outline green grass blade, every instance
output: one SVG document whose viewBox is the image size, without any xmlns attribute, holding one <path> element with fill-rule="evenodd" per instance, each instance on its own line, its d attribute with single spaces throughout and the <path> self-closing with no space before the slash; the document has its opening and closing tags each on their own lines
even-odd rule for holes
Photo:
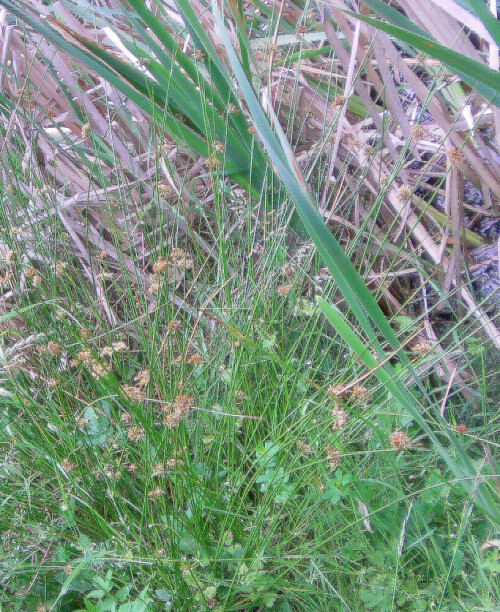
<svg viewBox="0 0 500 612">
<path fill-rule="evenodd" d="M 13 318 L 21 315 L 32 310 L 37 307 L 51 303 L 55 303 L 61 301 L 60 299 L 54 299 L 52 300 L 45 301 L 42 303 L 38 303 L 22 308 L 18 310 L 13 310 L 8 313 L 0 315 L 0 323 L 6 322 Z"/>
</svg>

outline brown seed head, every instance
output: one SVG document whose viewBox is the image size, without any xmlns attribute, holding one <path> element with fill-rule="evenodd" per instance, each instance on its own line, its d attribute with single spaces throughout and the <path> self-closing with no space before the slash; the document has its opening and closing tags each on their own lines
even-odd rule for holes
<svg viewBox="0 0 500 612">
<path fill-rule="evenodd" d="M 92 359 L 93 360 L 91 351 L 87 349 L 88 350 L 83 350 L 77 353 L 77 358 L 79 362 L 83 363 L 86 367 L 90 367 L 92 363 Z"/>
<path fill-rule="evenodd" d="M 62 349 L 62 346 L 56 342 L 52 341 L 49 341 L 46 346 L 46 348 L 47 352 L 51 355 L 56 355 L 60 353 Z"/>
<path fill-rule="evenodd" d="M 142 440 L 145 436 L 145 432 L 143 428 L 134 426 L 129 429 L 127 433 L 127 437 L 132 441 L 136 442 Z"/>
<path fill-rule="evenodd" d="M 221 165 L 221 160 L 218 158 L 216 153 L 215 152 L 211 152 L 209 155 L 209 164 L 215 168 L 219 168 Z"/>
<path fill-rule="evenodd" d="M 56 276 L 59 277 L 63 276 L 64 273 L 68 267 L 68 263 L 66 262 L 58 262 L 54 264 L 53 269 Z"/>
<path fill-rule="evenodd" d="M 117 353 L 124 352 L 128 351 L 128 347 L 126 343 L 122 341 L 117 341 L 112 343 L 111 347 L 114 353 Z"/>
<path fill-rule="evenodd" d="M 346 412 L 335 402 L 334 407 L 332 410 L 332 430 L 334 431 L 339 430 L 343 430 L 347 424 L 348 416 Z"/>
<path fill-rule="evenodd" d="M 106 346 L 101 349 L 100 349 L 99 353 L 100 357 L 110 357 L 112 356 L 114 352 L 111 346 Z"/>
<path fill-rule="evenodd" d="M 224 145 L 219 141 L 214 141 L 212 144 L 212 146 L 215 152 L 221 154 L 224 152 Z"/>
<path fill-rule="evenodd" d="M 416 142 L 421 141 L 424 137 L 426 132 L 425 131 L 423 127 L 419 124 L 416 124 L 411 127 L 410 132 L 410 133 L 412 137 Z"/>
<path fill-rule="evenodd" d="M 412 346 L 410 351 L 416 355 L 421 355 L 425 354 L 431 350 L 433 346 L 431 342 L 427 341 L 428 342 L 419 342 Z"/>
<path fill-rule="evenodd" d="M 120 389 L 124 397 L 131 402 L 138 402 L 143 401 L 145 397 L 144 393 L 140 387 L 121 385 Z"/>
<path fill-rule="evenodd" d="M 61 467 L 68 473 L 72 472 L 76 467 L 77 467 L 75 463 L 68 460 L 65 460 L 61 462 Z"/>
<path fill-rule="evenodd" d="M 153 466 L 152 469 L 151 473 L 152 477 L 156 477 L 160 475 L 165 471 L 165 467 L 163 463 L 160 463 Z"/>
<path fill-rule="evenodd" d="M 194 397 L 184 394 L 182 395 L 178 395 L 175 397 L 175 401 L 173 405 L 173 409 L 181 413 L 189 413 L 190 409 L 194 404 Z"/>
<path fill-rule="evenodd" d="M 182 466 L 184 463 L 183 459 L 175 458 L 171 458 L 166 461 L 166 467 L 169 469 L 173 469 L 173 468 Z"/>
<path fill-rule="evenodd" d="M 204 363 L 204 359 L 203 358 L 199 353 L 195 353 L 190 357 L 188 359 L 188 363 L 192 365 L 198 366 L 203 364 Z"/>
<path fill-rule="evenodd" d="M 345 103 L 346 99 L 345 97 L 341 95 L 337 95 L 334 99 L 332 103 L 333 108 L 334 107 L 343 105 Z"/>
<path fill-rule="evenodd" d="M 194 266 L 193 260 L 190 257 L 186 252 L 179 248 L 174 248 L 171 252 L 169 258 L 169 265 L 178 267 L 182 269 L 189 270 L 193 268 Z"/>
<path fill-rule="evenodd" d="M 366 387 L 358 385 L 354 385 L 350 390 L 350 394 L 351 398 L 355 401 L 359 401 L 364 400 L 368 397 L 368 390 Z"/>
<path fill-rule="evenodd" d="M 138 468 L 138 466 L 134 463 L 126 463 L 124 466 L 127 471 L 132 474 L 135 475 Z"/>
<path fill-rule="evenodd" d="M 411 446 L 411 438 L 405 433 L 397 430 L 393 432 L 389 438 L 390 444 L 394 451 L 405 450 Z"/>
<path fill-rule="evenodd" d="M 327 458 L 329 462 L 330 468 L 335 471 L 340 464 L 341 462 L 341 452 L 338 450 L 332 448 L 331 446 L 327 445 L 325 449 L 327 453 Z"/>
<path fill-rule="evenodd" d="M 153 271 L 156 275 L 157 274 L 164 272 L 168 265 L 168 261 L 160 257 L 161 258 L 157 259 L 153 265 Z"/>
<path fill-rule="evenodd" d="M 165 496 L 165 491 L 159 487 L 157 487 L 157 488 L 153 490 L 148 492 L 148 498 L 154 501 L 160 499 L 164 494 Z"/>
<path fill-rule="evenodd" d="M 184 417 L 183 413 L 177 412 L 170 412 L 164 415 L 163 422 L 166 427 L 171 430 L 178 427 L 182 421 Z"/>
<path fill-rule="evenodd" d="M 120 415 L 120 419 L 123 424 L 125 425 L 129 425 L 131 424 L 132 416 L 131 414 L 126 412 L 122 412 Z"/>
<path fill-rule="evenodd" d="M 406 202 L 412 195 L 413 194 L 413 190 L 408 186 L 402 186 L 398 191 L 398 200 L 402 202 Z"/>
<path fill-rule="evenodd" d="M 181 322 L 175 320 L 171 320 L 167 325 L 167 332 L 174 332 L 178 331 L 181 327 L 182 326 Z"/>
<path fill-rule="evenodd" d="M 112 369 L 111 364 L 105 364 L 101 363 L 96 360 L 92 360 L 90 367 L 90 373 L 92 377 L 98 380 L 106 376 L 111 373 Z"/>
<path fill-rule="evenodd" d="M 80 337 L 83 339 L 87 339 L 91 336 L 91 332 L 89 329 L 85 328 L 80 328 Z"/>
<path fill-rule="evenodd" d="M 82 429 L 86 427 L 89 423 L 90 422 L 88 418 L 82 417 L 78 417 L 76 420 L 76 424 L 78 428 Z"/>
<path fill-rule="evenodd" d="M 297 443 L 299 450 L 303 455 L 309 456 L 312 454 L 313 450 L 311 444 L 298 440 Z"/>
<path fill-rule="evenodd" d="M 345 387 L 341 384 L 338 384 L 334 385 L 330 385 L 327 390 L 328 394 L 334 398 L 340 398 L 344 395 L 345 391 Z"/>
<path fill-rule="evenodd" d="M 465 161 L 465 157 L 464 156 L 456 147 L 453 147 L 448 151 L 447 156 L 452 166 L 457 166 L 461 164 Z"/>
<path fill-rule="evenodd" d="M 135 381 L 137 386 L 141 388 L 147 386 L 149 382 L 150 378 L 150 375 L 149 370 L 142 370 L 138 372 L 134 378 L 134 382 Z"/>
<path fill-rule="evenodd" d="M 291 291 L 293 287 L 293 286 L 289 284 L 284 284 L 286 285 L 281 285 L 277 287 L 276 291 L 278 295 L 283 296 L 287 296 Z"/>
<path fill-rule="evenodd" d="M 159 195 L 164 198 L 169 196 L 173 194 L 173 190 L 170 185 L 169 185 L 165 183 L 159 183 L 157 189 Z"/>
<path fill-rule="evenodd" d="M 157 295 L 158 294 L 160 290 L 161 284 L 157 282 L 154 282 L 150 285 L 149 289 L 149 293 L 153 295 Z"/>
</svg>

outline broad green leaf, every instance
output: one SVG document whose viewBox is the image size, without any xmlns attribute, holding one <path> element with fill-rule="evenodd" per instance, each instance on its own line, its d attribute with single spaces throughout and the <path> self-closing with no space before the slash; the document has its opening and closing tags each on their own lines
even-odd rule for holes
<svg viewBox="0 0 500 612">
<path fill-rule="evenodd" d="M 488 7 L 483 0 L 469 0 L 470 8 L 480 20 L 487 29 L 496 43 L 496 44 L 500 46 L 500 24 L 497 19 L 493 16 Z"/>
<path fill-rule="evenodd" d="M 500 108 L 500 74 L 482 63 L 476 61 L 446 47 L 429 38 L 397 26 L 350 11 L 344 11 L 350 15 L 362 21 L 404 41 L 423 52 L 441 61 L 473 88 L 477 89 L 485 98 L 496 106 Z"/>
<path fill-rule="evenodd" d="M 364 4 L 370 8 L 374 12 L 381 17 L 396 26 L 422 36 L 427 36 L 426 32 L 400 12 L 390 6 L 382 0 L 364 0 Z"/>
</svg>

